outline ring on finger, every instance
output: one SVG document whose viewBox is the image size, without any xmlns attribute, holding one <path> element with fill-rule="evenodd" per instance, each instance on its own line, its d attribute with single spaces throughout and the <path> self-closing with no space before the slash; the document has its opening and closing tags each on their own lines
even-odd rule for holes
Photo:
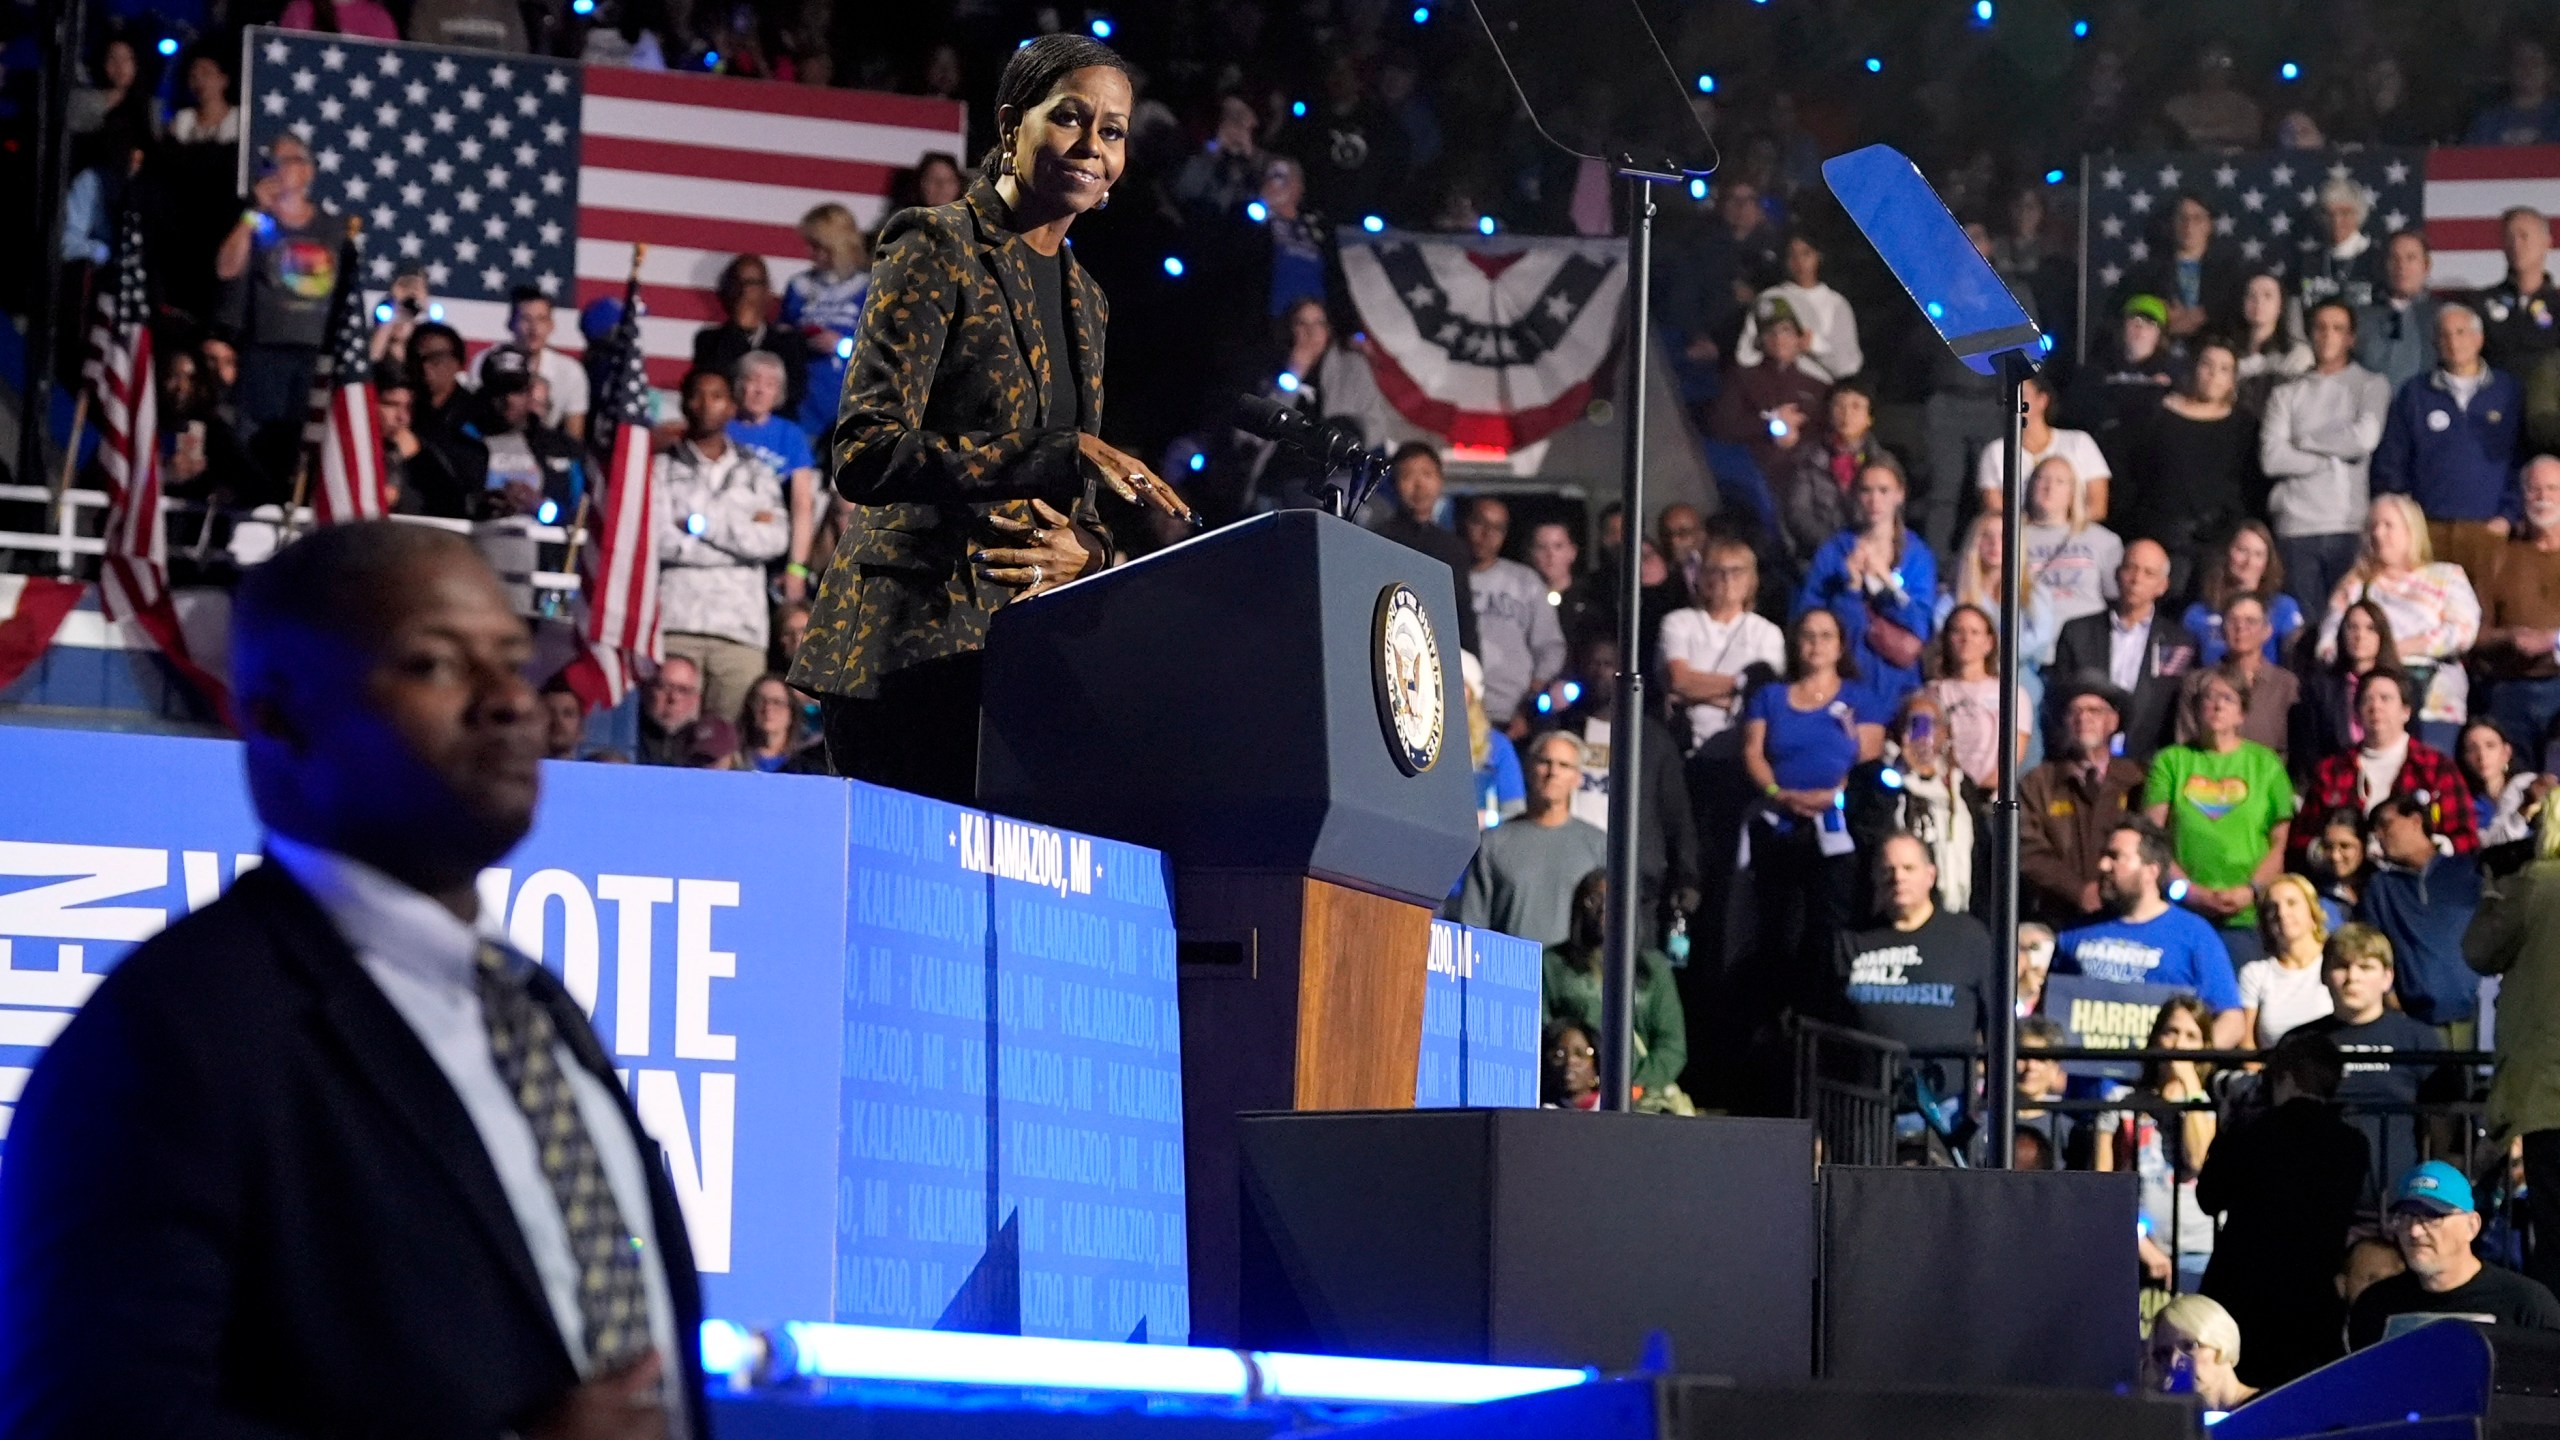
<svg viewBox="0 0 2560 1440">
<path fill-rule="evenodd" d="M 1036 586 L 1043 582 L 1044 570 L 1040 564 L 1034 563 L 1031 568 L 1033 579 L 1032 584 Z"/>
</svg>

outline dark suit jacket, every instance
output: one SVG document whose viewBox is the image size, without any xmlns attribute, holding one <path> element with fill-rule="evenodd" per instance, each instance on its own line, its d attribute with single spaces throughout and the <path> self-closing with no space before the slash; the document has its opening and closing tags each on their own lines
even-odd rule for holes
<svg viewBox="0 0 2560 1440">
<path fill-rule="evenodd" d="M 0 1435 L 11 1437 L 488 1437 L 529 1426 L 578 1380 L 495 1170 L 466 1111 L 431 1056 L 309 895 L 272 862 L 243 876 L 225 896 L 141 946 L 108 976 L 35 1068 L 16 1113 L 0 1178 Z M 698 1351 L 700 1298 L 687 1236 L 662 1164 L 649 1164 L 655 1237 L 674 1301 L 678 1355 L 698 1437 L 706 1434 Z M 541 971 L 532 983 L 582 1064 L 622 1094 L 608 1058 L 561 985 Z M 645 1164 L 660 1157 L 625 1104 Z"/>
<path fill-rule="evenodd" d="M 2192 634 L 2162 606 L 2155 606 L 2149 645 L 2144 656 L 2139 681 L 2131 697 L 2131 713 L 2121 716 L 2126 756 L 2146 766 L 2160 747 L 2172 742 L 2178 697 L 2185 673 L 2197 665 L 2200 648 Z M 2071 620 L 2062 627 L 2048 675 L 2064 679 L 2090 673 L 2103 678 L 2109 673 L 2112 610 Z"/>
<path fill-rule="evenodd" d="M 834 486 L 857 510 L 820 584 L 807 640 L 791 671 L 792 684 L 812 693 L 871 697 L 884 677 L 924 662 L 982 650 L 991 614 L 1014 595 L 1014 588 L 981 578 L 968 558 L 975 548 L 1015 542 L 986 522 L 994 514 L 1028 519 L 1036 496 L 1098 531 L 1076 434 L 1099 430 L 1107 307 L 1101 288 L 1062 247 L 1072 354 L 1053 357 L 1042 342 L 1029 246 L 1003 224 L 1006 207 L 983 181 L 951 205 L 902 211 L 885 226 L 830 448 Z M 1074 415 L 1048 413 L 1050 368 L 1070 364 L 1079 401 Z"/>
</svg>

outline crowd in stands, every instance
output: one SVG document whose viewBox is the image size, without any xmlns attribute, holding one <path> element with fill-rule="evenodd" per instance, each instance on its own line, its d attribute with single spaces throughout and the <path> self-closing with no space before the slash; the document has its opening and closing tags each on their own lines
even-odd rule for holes
<svg viewBox="0 0 2560 1440">
<path fill-rule="evenodd" d="M 2438 291 L 2423 230 L 2390 228 L 2351 180 L 2324 186 L 2284 264 L 2230 248 L 2215 194 L 2164 196 L 2151 259 L 2080 307 L 2071 219 L 2043 178 L 2091 149 L 2560 142 L 2549 42 L 2513 5 L 2428 17 L 2378 3 L 2272 4 L 2260 34 L 2221 36 L 2224 6 L 2102 3 L 2059 61 L 1946 7 L 1696 4 L 1666 38 L 1726 156 L 1714 184 L 1665 206 L 1653 307 L 1684 405 L 1729 504 L 1576 521 L 1469 488 L 1379 394 L 1334 255 L 1333 226 L 1369 215 L 1414 231 L 1608 235 L 1606 171 L 1538 147 L 1472 34 L 1372 0 L 1174 0 L 1117 17 L 1140 74 L 1130 194 L 1077 236 L 1113 298 L 1113 421 L 1215 519 L 1291 501 L 1286 459 L 1230 431 L 1217 397 L 1253 389 L 1400 450 L 1365 522 L 1451 569 L 1483 840 L 1448 913 L 1545 945 L 1547 1085 L 1555 1104 L 1595 1103 L 1610 755 L 1618 736 L 1643 733 L 1636 1084 L 1647 1109 L 1783 1108 L 1790 1017 L 1841 1022 L 1923 1051 L 1963 1051 L 1985 1033 L 2002 964 L 2019 976 L 2021 1162 L 2136 1171 L 2143 1181 L 2145 1272 L 2180 1295 L 2152 1328 L 2162 1382 L 2233 1403 L 2421 1310 L 2560 1327 L 2551 1293 L 2473 1255 L 2485 1222 L 2470 1181 L 2513 1153 L 2536 1233 L 2560 1237 L 2560 1112 L 2520 1075 L 2560 1062 L 2560 816 L 2545 812 L 2560 692 L 2560 330 L 2546 216 L 2518 208 L 2500 222 L 2508 275 L 2483 291 Z M 76 282 L 102 261 L 128 199 L 153 226 L 170 493 L 246 506 L 285 500 L 336 253 L 309 145 L 283 139 L 238 196 L 237 27 L 257 23 L 960 98 L 982 144 L 993 77 L 1016 36 L 1094 17 L 991 0 L 905 7 L 485 0 L 252 0 L 179 14 L 120 11 L 72 104 L 75 178 L 57 242 Z M 546 694 L 554 757 L 763 772 L 823 770 L 814 703 L 782 680 L 808 626 L 811 582 L 844 522 L 823 459 L 870 255 L 852 211 L 828 203 L 801 221 L 812 267 L 779 289 L 757 256 L 733 260 L 658 429 L 665 646 L 627 743 L 601 743 L 565 686 Z M 440 320 L 423 273 L 403 272 L 384 295 L 374 378 L 398 509 L 432 516 L 568 518 L 591 488 L 607 314 L 561 315 L 538 288 L 516 291 L 506 344 L 477 348 Z M 1922 159 L 1978 247 L 2062 343 L 2025 395 L 2022 514 L 2003 513 L 1999 389 L 1945 352 L 1820 189 L 1818 156 L 1888 136 Z M 2252 1067 L 2169 1060 L 2108 1081 L 2034 1054 L 2068 1043 L 2059 991 L 2143 996 L 2154 1048 L 2267 1051 Z M 2504 1058 L 2487 1106 L 2495 1153 L 2468 1153 L 2410 1106 L 2463 1088 L 2463 1067 L 2392 1063 L 2391 1054 L 2494 1046 Z M 2015 958 L 1994 952 L 1991 793 L 2005 757 L 2018 766 L 2025 929 Z M 1941 1058 L 1914 1064 L 1909 1136 L 1957 1136 L 1983 1109 L 1979 1072 Z M 947 203 L 967 182 L 962 157 L 939 155 L 898 177 L 900 203 Z M 2020 632 L 2016 726 L 2001 725 L 2001 633 Z M 1648 675 L 1645 713 L 1617 713 L 1622 658 Z M 1645 599 L 1626 635 L 1614 599 L 1631 564 Z M 2026 566 L 2011 594 L 1997 560 L 2012 525 Z M 2538 1280 L 2560 1279 L 2559 1239 L 2532 1252 Z M 2287 52 L 2310 81 L 2256 84 Z"/>
</svg>

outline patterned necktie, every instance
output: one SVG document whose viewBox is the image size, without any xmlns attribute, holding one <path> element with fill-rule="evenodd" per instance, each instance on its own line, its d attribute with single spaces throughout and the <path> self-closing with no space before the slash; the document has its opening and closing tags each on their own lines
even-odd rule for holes
<svg viewBox="0 0 2560 1440">
<path fill-rule="evenodd" d="M 587 1349 L 596 1374 L 618 1370 L 652 1346 L 637 1240 L 624 1221 L 556 1050 L 558 1036 L 551 1016 L 514 972 L 508 952 L 485 941 L 477 953 L 476 980 L 496 1069 L 530 1123 L 542 1173 L 563 1214 L 571 1253 L 578 1265 L 578 1301 Z"/>
</svg>

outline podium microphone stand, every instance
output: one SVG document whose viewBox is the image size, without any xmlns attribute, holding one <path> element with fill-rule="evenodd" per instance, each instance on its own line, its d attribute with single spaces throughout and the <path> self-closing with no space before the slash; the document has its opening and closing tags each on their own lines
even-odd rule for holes
<svg viewBox="0 0 2560 1440">
<path fill-rule="evenodd" d="M 1881 143 L 1834 157 L 1822 165 L 1826 183 L 1957 358 L 1979 374 L 1999 376 L 2008 420 L 2004 441 L 1999 657 L 1998 758 L 1994 803 L 1995 956 L 1985 1091 L 1991 1168 L 2011 1166 L 2015 1142 L 2016 964 L 2020 915 L 2018 752 L 2007 739 L 2018 731 L 2023 523 L 2023 410 L 2020 389 L 2051 344 L 1907 156 Z M 1935 484 L 1956 484 L 1956 477 L 1932 477 Z"/>
<path fill-rule="evenodd" d="M 1620 658 L 1610 739 L 1607 869 L 1609 907 L 1603 958 L 1600 1092 L 1603 1109 L 1632 1109 L 1634 993 L 1647 924 L 1639 872 L 1645 691 L 1640 636 L 1648 384 L 1651 247 L 1656 183 L 1680 183 L 1714 173 L 1717 155 L 1639 0 L 1596 0 L 1571 6 L 1548 0 L 1470 0 L 1470 7 L 1537 131 L 1551 144 L 1587 163 L 1603 163 L 1626 185 L 1628 266 L 1622 373 L 1625 377 L 1622 546 L 1616 600 Z M 1588 77 L 1601 72 L 1627 76 L 1612 108 L 1586 99 Z"/>
</svg>

